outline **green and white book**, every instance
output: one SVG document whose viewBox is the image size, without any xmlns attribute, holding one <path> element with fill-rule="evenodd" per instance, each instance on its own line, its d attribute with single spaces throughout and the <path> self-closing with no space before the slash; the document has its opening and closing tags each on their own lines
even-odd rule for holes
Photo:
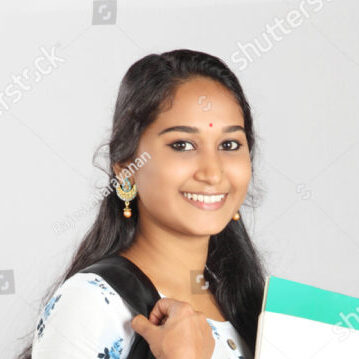
<svg viewBox="0 0 359 359">
<path fill-rule="evenodd" d="M 354 297 L 322 289 L 309 285 L 273 276 L 269 276 L 266 280 L 261 313 L 258 319 L 258 327 L 256 345 L 255 359 L 355 359 L 359 359 L 359 298 Z"/>
</svg>

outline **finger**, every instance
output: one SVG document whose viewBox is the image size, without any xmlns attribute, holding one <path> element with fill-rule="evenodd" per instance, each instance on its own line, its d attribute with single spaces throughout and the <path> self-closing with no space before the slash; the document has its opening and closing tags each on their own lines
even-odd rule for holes
<svg viewBox="0 0 359 359">
<path fill-rule="evenodd" d="M 179 305 L 180 305 L 180 302 L 174 299 L 170 298 L 161 298 L 161 299 L 157 301 L 150 314 L 151 321 L 153 320 L 157 324 L 169 317 L 175 314 Z"/>
<path fill-rule="evenodd" d="M 161 322 L 161 318 L 160 318 L 152 311 L 149 316 L 149 318 L 150 322 L 154 324 L 155 325 L 159 325 Z"/>
<path fill-rule="evenodd" d="M 167 319 L 167 314 L 165 313 L 166 309 L 161 302 L 162 306 L 158 307 L 161 304 L 156 304 L 158 303 L 164 299 L 167 299 L 167 302 L 169 298 L 162 298 L 156 302 L 149 316 L 149 320 L 155 325 L 164 324 L 164 321 L 166 317 Z"/>
<path fill-rule="evenodd" d="M 150 322 L 146 317 L 141 314 L 140 314 L 136 316 L 131 320 L 131 325 L 132 329 L 142 336 L 147 342 L 151 342 L 153 336 L 156 336 L 156 332 L 158 329 L 155 325 Z"/>
</svg>

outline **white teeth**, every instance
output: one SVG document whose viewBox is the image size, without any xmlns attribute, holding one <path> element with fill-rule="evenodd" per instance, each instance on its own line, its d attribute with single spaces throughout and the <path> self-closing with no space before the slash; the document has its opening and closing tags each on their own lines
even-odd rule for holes
<svg viewBox="0 0 359 359">
<path fill-rule="evenodd" d="M 195 194 L 184 192 L 184 196 L 187 198 L 192 199 L 192 200 L 206 203 L 211 203 L 220 202 L 225 196 L 224 194 L 220 195 L 209 195 Z"/>
</svg>

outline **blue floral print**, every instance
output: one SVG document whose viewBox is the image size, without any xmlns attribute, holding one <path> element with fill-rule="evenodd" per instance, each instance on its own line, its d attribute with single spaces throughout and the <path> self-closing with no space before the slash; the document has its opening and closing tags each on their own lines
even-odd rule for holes
<svg viewBox="0 0 359 359">
<path fill-rule="evenodd" d="M 123 338 L 119 337 L 120 338 L 115 341 L 114 341 L 110 349 L 109 350 L 106 346 L 104 349 L 104 353 L 98 353 L 98 358 L 111 359 L 119 359 L 121 358 L 121 354 L 123 350 L 122 344 L 123 340 Z"/>
<path fill-rule="evenodd" d="M 217 329 L 209 319 L 206 321 L 208 322 L 210 326 L 213 331 L 213 332 L 217 339 L 220 339 L 220 336 L 217 330 Z"/>
<path fill-rule="evenodd" d="M 43 319 L 41 318 L 38 323 L 37 326 L 36 331 L 37 329 L 37 336 L 38 338 L 42 337 L 44 328 L 45 328 L 45 324 L 43 323 Z"/>
<path fill-rule="evenodd" d="M 127 307 L 119 308 L 120 303 L 116 301 L 117 293 L 105 279 L 94 273 L 75 275 L 72 280 L 75 284 L 62 291 L 57 291 L 45 306 L 38 321 L 34 337 L 34 341 L 38 340 L 37 345 L 32 348 L 39 359 L 47 359 L 50 351 L 59 349 L 64 350 L 64 345 L 69 352 L 76 347 L 76 353 L 79 353 L 78 358 L 119 359 L 125 359 L 126 350 L 130 344 L 130 333 L 122 329 L 122 322 L 125 318 L 127 325 L 131 314 Z M 235 349 L 232 343 L 227 343 L 231 336 L 234 342 L 235 333 L 225 331 L 214 321 L 207 318 L 215 339 L 224 343 L 217 343 L 225 353 L 221 356 L 219 349 L 217 358 L 245 359 L 240 349 L 240 343 Z M 61 315 L 61 309 L 66 313 L 76 313 L 75 317 L 80 323 L 81 330 L 74 330 L 79 327 L 68 323 L 69 315 Z M 93 345 L 92 355 L 88 356 L 88 349 L 89 339 Z M 62 332 L 66 338 L 72 340 L 59 341 L 57 337 Z M 87 326 L 88 315 L 94 315 L 91 325 Z M 45 334 L 48 329 L 51 321 L 54 330 Z M 94 327 L 97 319 L 101 330 Z M 114 311 L 110 321 L 109 311 Z M 83 346 L 83 356 L 79 351 Z M 91 305 L 81 305 L 87 302 Z M 79 290 L 84 288 L 84 292 Z"/>
<path fill-rule="evenodd" d="M 46 320 L 50 314 L 51 312 L 54 308 L 56 303 L 58 302 L 62 295 L 60 293 L 59 295 L 52 297 L 48 303 L 45 307 L 44 312 L 44 320 Z"/>
<path fill-rule="evenodd" d="M 94 280 L 88 280 L 87 282 L 100 288 L 107 292 L 108 295 L 115 295 L 115 293 L 106 286 L 105 282 L 102 278 L 98 279 L 99 278 L 95 277 Z M 104 297 L 105 302 L 108 304 L 110 303 L 109 299 L 108 299 L 103 291 L 101 291 L 101 293 Z"/>
<path fill-rule="evenodd" d="M 56 303 L 58 302 L 62 295 L 60 294 L 58 295 L 54 295 L 49 301 L 45 307 L 43 311 L 43 314 L 38 322 L 36 330 L 37 330 L 37 334 L 38 338 L 42 337 L 44 329 L 45 329 L 45 322 L 50 315 L 54 308 Z"/>
</svg>

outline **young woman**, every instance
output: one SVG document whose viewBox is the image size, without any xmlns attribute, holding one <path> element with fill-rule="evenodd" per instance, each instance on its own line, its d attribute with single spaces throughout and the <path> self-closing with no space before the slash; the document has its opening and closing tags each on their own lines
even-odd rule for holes
<svg viewBox="0 0 359 359">
<path fill-rule="evenodd" d="M 97 218 L 73 257 L 72 262 L 45 301 L 46 305 L 39 316 L 32 344 L 23 351 L 21 358 L 45 359 L 70 358 L 126 358 L 136 331 L 145 338 L 156 358 L 164 359 L 189 358 L 251 358 L 254 354 L 258 316 L 260 312 L 264 285 L 264 271 L 254 246 L 250 241 L 239 211 L 247 195 L 250 182 L 253 177 L 254 137 L 250 107 L 236 76 L 220 59 L 205 53 L 183 49 L 144 57 L 131 66 L 121 83 L 114 113 L 112 134 L 109 144 L 110 169 L 109 182 L 112 189 L 113 179 L 118 179 L 122 191 L 113 190 L 103 199 Z M 131 309 L 104 279 L 92 273 L 77 273 L 82 269 L 105 257 L 116 254 L 125 257 L 136 265 L 149 277 L 161 296 L 148 318 L 142 315 L 134 316 Z M 121 192 L 131 189 L 133 198 L 127 203 L 121 199 Z M 205 277 L 206 285 L 199 286 L 197 278 Z"/>
</svg>

